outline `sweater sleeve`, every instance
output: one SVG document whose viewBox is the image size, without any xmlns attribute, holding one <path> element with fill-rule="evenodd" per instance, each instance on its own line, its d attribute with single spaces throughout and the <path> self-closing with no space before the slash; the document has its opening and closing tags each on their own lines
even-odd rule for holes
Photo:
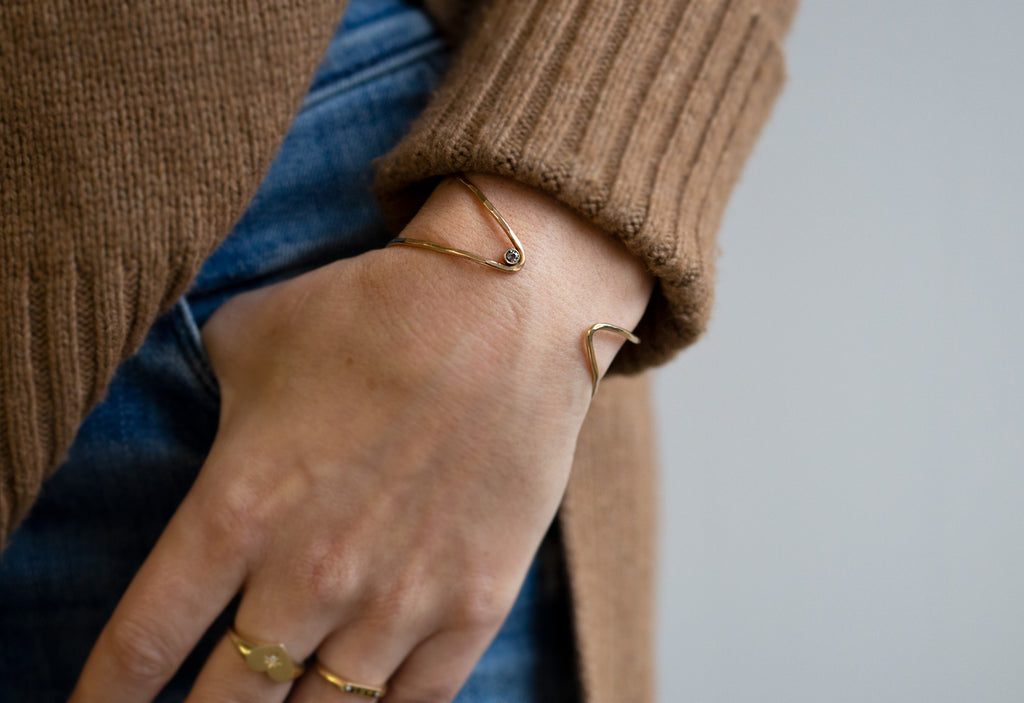
<svg viewBox="0 0 1024 703">
<path fill-rule="evenodd" d="M 657 279 L 655 291 L 637 330 L 644 343 L 623 348 L 611 371 L 630 373 L 664 362 L 703 333 L 711 310 L 718 224 L 728 196 L 781 87 L 784 73 L 780 42 L 795 8 L 795 0 L 495 0 L 461 14 L 467 2 L 427 2 L 444 29 L 461 37 L 450 70 L 428 106 L 402 141 L 378 161 L 376 196 L 397 229 L 410 220 L 440 177 L 459 171 L 489 172 L 515 179 L 555 196 L 625 243 Z"/>
</svg>

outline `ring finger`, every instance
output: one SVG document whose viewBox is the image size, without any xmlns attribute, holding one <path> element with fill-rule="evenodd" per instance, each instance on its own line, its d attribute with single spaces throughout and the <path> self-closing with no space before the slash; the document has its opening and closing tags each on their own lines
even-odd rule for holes
<svg viewBox="0 0 1024 703">
<path fill-rule="evenodd" d="M 312 703 L 340 701 L 366 701 L 381 697 L 388 687 L 389 680 L 407 658 L 428 635 L 434 627 L 433 617 L 427 614 L 423 617 L 395 612 L 380 617 L 365 611 L 351 622 L 332 633 L 319 647 L 307 673 L 297 685 L 289 703 Z"/>
</svg>

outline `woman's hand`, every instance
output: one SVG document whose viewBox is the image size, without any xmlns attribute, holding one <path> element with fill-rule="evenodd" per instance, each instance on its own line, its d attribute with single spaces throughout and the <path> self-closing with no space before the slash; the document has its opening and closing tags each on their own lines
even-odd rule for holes
<svg viewBox="0 0 1024 703">
<path fill-rule="evenodd" d="M 504 620 L 565 489 L 577 435 L 588 406 L 591 382 L 580 336 L 595 321 L 634 326 L 650 293 L 650 280 L 623 248 L 546 196 L 497 177 L 471 176 L 521 236 L 528 263 L 520 273 L 505 274 L 437 253 L 395 247 L 340 261 L 286 282 L 237 296 L 221 307 L 203 328 L 204 343 L 221 387 L 221 418 L 216 440 L 195 484 L 127 591 L 90 656 L 72 701 L 151 701 L 230 599 L 242 592 L 235 628 L 246 637 L 285 644 L 297 662 L 313 654 L 339 675 L 363 684 L 389 683 L 388 701 L 452 700 Z M 227 636 L 211 654 L 188 700 L 192 701 L 336 701 L 340 695 L 311 670 L 291 685 L 248 670 Z M 442 184 L 403 234 L 481 252 L 504 252 L 502 236 L 478 202 L 457 183 Z M 599 355 L 606 366 L 621 340 L 601 339 Z"/>
</svg>

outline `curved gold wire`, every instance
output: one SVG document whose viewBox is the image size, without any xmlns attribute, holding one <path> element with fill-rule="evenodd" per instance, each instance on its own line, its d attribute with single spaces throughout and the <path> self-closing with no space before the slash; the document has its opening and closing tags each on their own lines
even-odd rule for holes
<svg viewBox="0 0 1024 703">
<path fill-rule="evenodd" d="M 618 326 L 608 323 L 596 323 L 588 329 L 585 333 L 586 348 L 592 377 L 592 398 L 596 393 L 600 379 L 597 359 L 593 342 L 593 336 L 596 331 L 607 330 L 615 333 L 623 337 L 628 341 L 634 344 L 640 344 L 640 339 L 630 331 Z"/>
<path fill-rule="evenodd" d="M 384 696 L 387 690 L 387 685 L 373 686 L 358 684 L 347 680 L 339 676 L 328 669 L 317 659 L 314 667 L 316 672 L 331 685 L 343 692 L 371 698 L 380 698 Z"/>
<path fill-rule="evenodd" d="M 449 247 L 429 241 L 412 238 L 400 237 L 391 240 L 386 246 L 400 245 L 416 247 L 469 259 L 477 263 L 505 272 L 515 272 L 521 270 L 524 266 L 526 257 L 521 243 L 507 222 L 477 186 L 471 182 L 460 173 L 453 176 L 475 195 L 496 220 L 501 228 L 514 246 L 503 254 L 503 261 L 496 261 L 462 249 Z"/>
<path fill-rule="evenodd" d="M 504 254 L 504 263 L 486 258 L 477 254 L 461 249 L 449 247 L 429 241 L 402 237 L 391 240 L 386 246 L 401 245 L 422 248 L 467 259 L 500 271 L 513 272 L 521 270 L 524 266 L 526 257 L 521 243 L 507 222 L 478 187 L 461 174 L 454 174 L 454 178 L 473 193 L 495 219 L 514 246 Z M 584 334 L 587 355 L 592 377 L 592 398 L 596 393 L 600 378 L 599 369 L 593 342 L 593 333 L 603 330 L 614 332 L 634 344 L 640 344 L 640 339 L 629 330 L 609 323 L 597 323 L 590 327 Z M 318 664 L 317 671 L 326 677 Z"/>
</svg>

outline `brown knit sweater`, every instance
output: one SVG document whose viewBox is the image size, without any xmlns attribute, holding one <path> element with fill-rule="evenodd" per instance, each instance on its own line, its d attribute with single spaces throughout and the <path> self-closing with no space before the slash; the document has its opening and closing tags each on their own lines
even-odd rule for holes
<svg viewBox="0 0 1024 703">
<path fill-rule="evenodd" d="M 330 0 L 243 0 L 227 5 L 206 0 L 178 0 L 133 4 L 63 0 L 4 0 L 0 9 L 0 541 L 10 534 L 69 445 L 80 422 L 102 395 L 117 365 L 137 348 L 150 325 L 182 292 L 246 206 L 289 124 L 344 7 Z M 784 79 L 780 43 L 796 0 L 426 0 L 426 5 L 458 49 L 454 64 L 428 108 L 401 143 L 379 161 L 378 197 L 397 228 L 411 217 L 438 177 L 457 171 L 492 172 L 512 177 L 556 196 L 621 239 L 655 274 L 659 285 L 638 331 L 645 343 L 622 352 L 612 370 L 629 373 L 663 361 L 701 334 L 710 311 L 717 225 L 729 192 Z M 570 497 L 565 511 L 576 516 L 567 533 L 577 603 L 629 601 L 595 594 L 602 587 L 586 548 L 571 543 L 599 513 L 603 489 L 589 483 Z M 599 440 L 630 446 L 646 433 L 611 405 L 622 395 L 611 389 L 581 440 L 576 463 L 608 461 Z M 580 634 L 585 678 L 596 700 L 640 700 L 624 687 L 629 675 L 593 673 L 615 648 L 613 625 Z M 638 478 L 623 504 L 642 507 L 651 483 Z M 601 468 L 576 468 L 574 483 L 588 482 Z M 629 608 L 607 619 L 628 624 Z M 633 536 L 650 546 L 646 527 Z M 591 429 L 616 416 L 620 424 Z M 623 395 L 642 396 L 625 383 Z"/>
</svg>

